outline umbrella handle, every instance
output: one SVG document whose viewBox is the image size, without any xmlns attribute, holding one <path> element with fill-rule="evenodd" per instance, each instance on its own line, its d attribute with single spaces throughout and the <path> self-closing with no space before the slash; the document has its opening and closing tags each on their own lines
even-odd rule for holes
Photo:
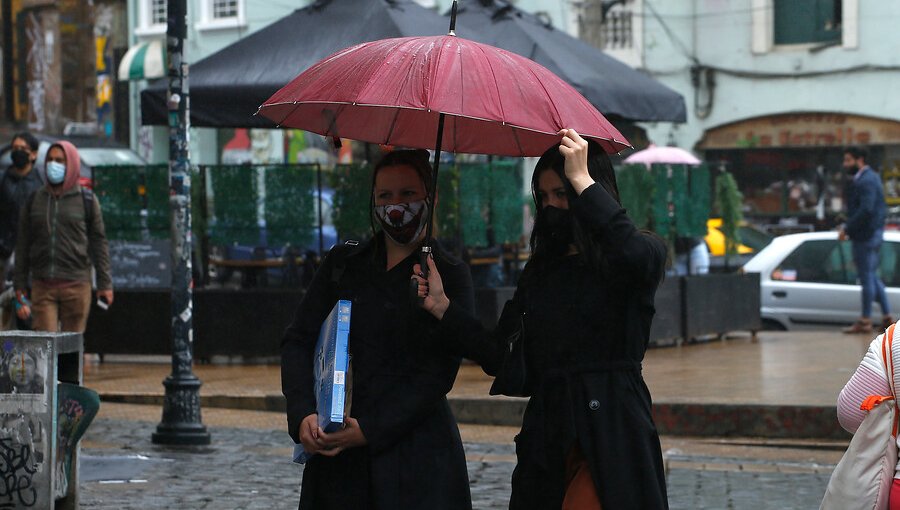
<svg viewBox="0 0 900 510">
<path fill-rule="evenodd" d="M 419 263 L 423 277 L 427 280 L 429 273 L 428 263 L 427 259 L 431 254 L 432 250 L 431 246 L 423 245 L 419 253 Z M 415 308 L 419 308 L 424 302 L 424 298 L 418 297 L 418 283 L 415 278 L 411 278 L 409 286 L 410 302 Z"/>
</svg>

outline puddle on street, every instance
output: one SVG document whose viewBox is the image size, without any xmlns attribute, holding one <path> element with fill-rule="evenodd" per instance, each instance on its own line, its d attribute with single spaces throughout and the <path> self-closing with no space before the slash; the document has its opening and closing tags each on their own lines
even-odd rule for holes
<svg viewBox="0 0 900 510">
<path fill-rule="evenodd" d="M 141 455 L 109 455 L 97 456 L 80 454 L 80 478 L 82 482 L 96 482 L 104 484 L 147 483 L 147 479 L 143 474 L 147 469 L 155 465 L 174 462 L 174 459 L 154 458 Z"/>
</svg>

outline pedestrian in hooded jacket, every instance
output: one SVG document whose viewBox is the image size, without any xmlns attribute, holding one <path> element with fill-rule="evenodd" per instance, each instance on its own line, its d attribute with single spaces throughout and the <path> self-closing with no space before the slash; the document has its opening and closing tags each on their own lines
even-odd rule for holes
<svg viewBox="0 0 900 510">
<path fill-rule="evenodd" d="M 0 181 L 0 280 L 0 285 L 6 280 L 10 259 L 15 250 L 18 228 L 19 212 L 33 192 L 42 186 L 43 182 L 38 171 L 33 171 L 34 164 L 39 146 L 38 140 L 28 132 L 22 132 L 14 135 L 10 144 L 12 165 L 5 170 Z"/>
<path fill-rule="evenodd" d="M 638 231 L 621 206 L 612 163 L 597 143 L 585 141 L 572 129 L 561 131 L 561 144 L 550 148 L 537 163 L 532 183 L 537 213 L 531 240 L 532 254 L 522 273 L 513 300 L 505 306 L 496 331 L 490 334 L 443 290 L 442 268 L 431 265 L 427 281 L 414 269 L 424 307 L 441 321 L 441 328 L 455 333 L 453 345 L 465 356 L 478 362 L 488 374 L 503 378 L 515 364 L 507 340 L 518 330 L 524 338 L 525 379 L 519 393 L 530 396 L 520 433 L 515 438 L 518 463 L 512 476 L 511 510 L 654 510 L 668 508 L 661 447 L 651 413 L 651 398 L 641 374 L 641 365 L 649 340 L 655 292 L 663 276 L 666 257 L 665 243 L 655 235 Z"/>
<path fill-rule="evenodd" d="M 411 293 L 409 276 L 424 240 L 433 181 L 427 151 L 393 151 L 375 165 L 369 213 L 379 232 L 368 242 L 337 246 L 327 255 L 317 271 L 282 341 L 282 388 L 286 399 L 289 436 L 313 455 L 304 468 L 299 508 L 303 510 L 471 510 L 471 503 L 465 456 L 459 432 L 446 397 L 453 385 L 461 358 L 450 349 L 450 339 L 441 337 L 437 320 L 419 308 Z M 343 429 L 329 434 L 318 427 L 313 372 L 313 355 L 322 322 L 339 299 L 352 301 L 349 341 L 352 376 L 352 404 Z M 474 298 L 469 268 L 434 245 L 436 265 L 444 275 L 446 292 L 462 310 L 472 313 Z"/>
<path fill-rule="evenodd" d="M 98 298 L 112 304 L 113 295 L 108 248 L 100 205 L 92 194 L 84 192 L 78 182 L 80 175 L 80 158 L 75 146 L 65 140 L 50 146 L 46 157 L 45 174 L 46 185 L 35 192 L 22 211 L 19 225 L 14 284 L 19 307 L 17 314 L 22 319 L 33 316 L 33 329 L 37 331 L 51 331 L 84 332 L 91 302 L 92 265 L 96 272 Z M 26 290 L 29 277 L 32 285 L 30 297 Z"/>
</svg>

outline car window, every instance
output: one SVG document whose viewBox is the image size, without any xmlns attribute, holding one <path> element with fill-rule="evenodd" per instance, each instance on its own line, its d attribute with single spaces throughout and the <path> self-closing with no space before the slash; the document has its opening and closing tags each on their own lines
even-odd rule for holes
<svg viewBox="0 0 900 510">
<path fill-rule="evenodd" d="M 750 226 L 742 225 L 738 229 L 742 244 L 750 248 L 756 253 L 766 247 L 772 240 L 774 236 Z"/>
<path fill-rule="evenodd" d="M 847 267 L 851 260 L 844 252 L 841 245 L 851 243 L 839 243 L 835 240 L 810 240 L 802 243 L 790 253 L 774 271 L 771 276 L 773 280 L 823 283 L 846 284 L 852 283 L 848 275 Z"/>
<path fill-rule="evenodd" d="M 900 243 L 895 242 L 885 241 L 882 245 L 880 252 L 880 275 L 886 286 L 893 287 L 900 287 Z"/>
</svg>

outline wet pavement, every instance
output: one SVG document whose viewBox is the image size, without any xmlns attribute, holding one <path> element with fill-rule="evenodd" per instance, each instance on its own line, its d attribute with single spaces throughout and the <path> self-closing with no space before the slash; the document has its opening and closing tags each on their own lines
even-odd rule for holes
<svg viewBox="0 0 900 510">
<path fill-rule="evenodd" d="M 161 413 L 158 407 L 106 403 L 83 441 L 80 492 L 82 509 L 296 509 L 302 467 L 289 462 L 290 439 L 282 429 L 283 416 L 279 413 L 211 409 L 204 411 L 204 421 L 210 428 L 213 443 L 207 447 L 174 448 L 152 445 L 149 440 Z M 670 506 L 674 509 L 700 509 L 817 508 L 831 471 L 846 443 L 798 441 L 776 442 L 751 439 L 681 438 L 662 438 L 667 465 Z M 509 482 L 515 462 L 512 427 L 483 427 L 463 425 L 461 429 L 466 448 L 471 488 L 475 509 L 506 509 L 509 495 Z"/>
<path fill-rule="evenodd" d="M 695 436 L 757 436 L 773 438 L 806 438 L 843 439 L 848 436 L 837 424 L 835 406 L 837 395 L 861 359 L 871 338 L 863 336 L 849 336 L 833 331 L 793 333 L 763 332 L 755 341 L 749 334 L 737 335 L 727 340 L 649 349 L 643 364 L 643 373 L 654 400 L 653 416 L 662 434 Z M 284 401 L 280 391 L 280 368 L 277 364 L 257 365 L 234 363 L 197 365 L 194 370 L 203 383 L 200 393 L 203 407 L 283 411 Z M 162 380 L 169 374 L 169 364 L 164 357 L 117 357 L 119 362 L 111 362 L 114 356 L 108 356 L 106 363 L 88 362 L 85 366 L 85 385 L 97 390 L 105 402 L 161 405 L 163 396 Z M 487 397 L 491 381 L 475 364 L 463 364 L 449 397 L 452 409 L 460 422 L 489 425 L 519 425 L 525 406 L 525 400 L 503 397 Z"/>
<path fill-rule="evenodd" d="M 252 410 L 280 396 L 280 367 L 275 365 L 212 364 L 194 367 L 203 384 L 203 421 L 213 435 L 210 447 L 173 449 L 150 444 L 150 437 L 161 417 L 160 406 L 105 402 L 82 443 L 81 507 L 92 509 L 296 509 L 302 467 L 289 462 L 291 447 L 283 413 Z M 846 336 L 832 332 L 790 333 L 763 332 L 755 342 L 747 335 L 707 343 L 650 349 L 644 363 L 644 375 L 656 403 L 682 403 L 711 408 L 728 404 L 833 409 L 837 394 L 859 362 L 871 338 Z M 845 449 L 848 440 L 777 439 L 754 437 L 662 437 L 671 509 L 817 508 L 833 467 Z M 467 454 L 470 483 L 476 510 L 507 508 L 510 476 L 515 465 L 513 438 L 518 428 L 467 424 L 460 427 Z M 109 357 L 107 363 L 86 363 L 85 384 L 108 397 L 126 402 L 151 402 L 163 394 L 162 381 L 171 369 L 165 359 Z M 453 400 L 484 399 L 491 381 L 474 365 L 463 365 L 451 396 Z"/>
<path fill-rule="evenodd" d="M 725 340 L 671 347 L 652 348 L 647 352 L 643 365 L 643 374 L 655 402 L 787 405 L 834 405 L 838 393 L 857 366 L 873 337 L 860 335 L 844 335 L 837 331 L 815 332 L 760 332 L 756 342 L 746 333 Z M 85 385 L 104 395 L 163 395 L 162 381 L 170 372 L 170 365 L 162 357 L 136 357 L 106 356 L 107 360 L 125 360 L 129 362 L 85 363 Z M 200 394 L 205 397 L 277 397 L 281 395 L 279 365 L 210 364 L 194 366 L 195 373 L 204 382 Z M 487 396 L 491 381 L 476 365 L 463 364 L 450 398 L 481 398 Z"/>
</svg>

